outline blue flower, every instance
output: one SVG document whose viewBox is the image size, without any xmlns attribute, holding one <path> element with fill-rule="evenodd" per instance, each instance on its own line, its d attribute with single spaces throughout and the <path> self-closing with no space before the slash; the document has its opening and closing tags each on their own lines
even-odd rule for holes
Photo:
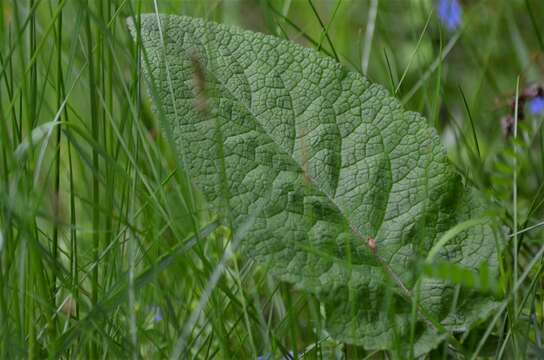
<svg viewBox="0 0 544 360">
<path fill-rule="evenodd" d="M 536 116 L 540 115 L 544 113 L 544 97 L 542 96 L 537 96 L 530 101 L 528 105 L 529 111 L 531 114 Z"/>
<path fill-rule="evenodd" d="M 438 17 L 442 23 L 449 31 L 453 31 L 458 28 L 461 23 L 462 13 L 462 9 L 460 5 L 458 0 L 439 0 L 437 8 Z"/>
<path fill-rule="evenodd" d="M 150 309 L 150 311 L 153 315 L 153 321 L 155 322 L 159 322 L 163 320 L 162 313 L 160 307 L 156 306 L 152 306 Z"/>
</svg>

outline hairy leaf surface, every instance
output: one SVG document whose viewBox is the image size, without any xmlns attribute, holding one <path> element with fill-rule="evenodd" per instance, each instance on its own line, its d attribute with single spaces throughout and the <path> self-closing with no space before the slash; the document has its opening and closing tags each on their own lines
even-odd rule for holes
<svg viewBox="0 0 544 360">
<path fill-rule="evenodd" d="M 348 71 L 331 59 L 281 39 L 187 17 L 147 15 L 143 17 L 141 34 L 145 52 L 145 65 L 158 113 L 163 115 L 165 129 L 175 142 L 184 166 L 214 212 L 224 215 L 234 228 L 256 213 L 252 227 L 242 244 L 244 254 L 267 266 L 276 277 L 317 295 L 326 306 L 328 331 L 339 340 L 373 349 L 388 349 L 396 343 L 408 344 L 413 301 L 417 297 L 425 316 L 418 313 L 414 336 L 414 350 L 417 355 L 426 352 L 442 340 L 424 318 L 429 316 L 451 331 L 462 331 L 494 309 L 494 301 L 472 289 L 459 289 L 444 280 L 425 278 L 417 283 L 412 270 L 417 259 L 424 259 L 443 233 L 464 220 L 482 218 L 487 205 L 478 191 L 465 185 L 449 164 L 436 132 L 419 114 L 407 111 L 380 85 L 373 84 L 357 73 Z M 493 229 L 489 220 L 479 222 L 458 234 L 441 248 L 434 258 L 476 271 L 486 260 L 486 270 L 494 277 L 497 272 L 497 245 Z M 368 245 L 368 238 L 374 239 L 376 246 L 371 250 Z"/>
</svg>

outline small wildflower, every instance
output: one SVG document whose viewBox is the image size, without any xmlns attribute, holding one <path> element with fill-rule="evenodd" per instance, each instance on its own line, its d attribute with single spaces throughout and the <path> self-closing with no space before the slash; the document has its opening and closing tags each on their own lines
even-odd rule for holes
<svg viewBox="0 0 544 360">
<path fill-rule="evenodd" d="M 544 114 L 544 96 L 539 96 L 534 98 L 529 102 L 528 107 L 529 111 L 531 114 L 536 116 Z"/>
<path fill-rule="evenodd" d="M 447 31 L 453 31 L 457 29 L 461 23 L 462 13 L 462 9 L 460 5 L 458 0 L 438 0 L 437 10 L 438 16 L 443 25 L 449 30 Z"/>
<path fill-rule="evenodd" d="M 160 307 L 156 306 L 152 306 L 150 309 L 150 311 L 153 315 L 153 321 L 155 322 L 159 322 L 163 319 L 162 314 Z"/>
<path fill-rule="evenodd" d="M 160 311 L 160 310 L 158 311 L 157 312 L 154 317 L 154 321 L 157 322 L 161 321 L 162 319 L 162 315 Z"/>
<path fill-rule="evenodd" d="M 532 85 L 527 87 L 516 97 L 512 98 L 509 102 L 510 113 L 501 119 L 501 124 L 503 132 L 506 138 L 512 136 L 514 132 L 515 118 L 517 114 L 517 122 L 522 122 L 525 118 L 525 111 L 528 110 L 529 114 L 535 116 L 539 116 L 544 115 L 544 87 L 541 85 Z"/>
</svg>

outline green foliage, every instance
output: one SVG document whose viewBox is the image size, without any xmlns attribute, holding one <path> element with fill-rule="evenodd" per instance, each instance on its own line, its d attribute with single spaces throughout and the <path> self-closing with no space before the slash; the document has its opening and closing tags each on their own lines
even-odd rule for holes
<svg viewBox="0 0 544 360">
<path fill-rule="evenodd" d="M 487 317 L 497 304 L 491 295 L 479 292 L 478 288 L 487 288 L 489 284 L 473 284 L 453 276 L 427 277 L 410 270 L 433 249 L 432 257 L 437 261 L 438 275 L 443 274 L 445 261 L 453 269 L 475 274 L 483 268 L 485 282 L 498 276 L 498 255 L 502 246 L 502 236 L 492 225 L 497 221 L 486 213 L 491 206 L 476 189 L 466 184 L 452 168 L 436 133 L 419 114 L 406 111 L 382 86 L 371 83 L 357 73 L 348 71 L 331 59 L 283 40 L 193 18 L 150 14 L 141 17 L 141 34 L 132 19 L 129 23 L 134 37 L 141 40 L 144 48 L 143 62 L 150 84 L 149 88 L 164 129 L 176 145 L 182 163 L 214 212 L 233 228 L 250 223 L 240 245 L 244 255 L 266 266 L 277 278 L 313 293 L 325 305 L 327 329 L 333 338 L 369 349 L 391 349 L 420 355 L 432 349 L 452 331 L 464 331 L 474 323 Z M 471 219 L 478 219 L 453 233 L 449 229 Z M 458 289 L 454 284 L 473 285 Z"/>
<path fill-rule="evenodd" d="M 5 0 L 0 2 L 0 359 L 44 358 L 135 359 L 403 359 L 437 328 L 442 344 L 421 358 L 460 359 L 493 358 L 506 359 L 543 358 L 544 293 L 542 289 L 544 245 L 544 112 L 535 110 L 534 102 L 544 85 L 544 1 L 535 0 L 458 1 L 463 13 L 456 29 L 447 27 L 437 5 L 454 0 L 379 0 Z M 421 113 L 436 130 L 452 164 L 465 182 L 485 193 L 498 206 L 493 212 L 499 216 L 460 220 L 422 246 L 422 254 L 398 271 L 385 274 L 377 258 L 367 249 L 366 233 L 354 238 L 344 253 L 308 242 L 295 244 L 301 251 L 343 268 L 351 266 L 350 282 L 359 278 L 356 261 L 372 262 L 375 292 L 344 292 L 339 288 L 338 319 L 332 311 L 335 285 L 320 292 L 302 291 L 291 282 L 279 281 L 262 262 L 249 256 L 248 241 L 259 207 L 242 225 L 229 223 L 234 211 L 220 196 L 211 214 L 185 172 L 186 166 L 170 136 L 167 113 L 159 108 L 154 116 L 145 88 L 158 98 L 162 93 L 141 74 L 150 64 L 140 37 L 134 41 L 125 22 L 127 17 L 138 19 L 141 13 L 174 14 L 197 17 L 280 37 L 320 52 L 354 72 L 363 73 L 373 83 L 385 85 L 406 109 Z M 499 258 L 499 275 L 484 263 L 475 267 L 452 262 L 441 256 L 456 246 L 457 236 L 477 223 L 490 223 L 507 233 L 507 245 Z M 425 281 L 451 284 L 442 303 L 465 315 L 458 302 L 471 294 L 482 305 L 494 296 L 502 298 L 490 317 L 458 329 L 447 325 L 420 301 Z M 357 336 L 361 304 L 379 305 L 367 322 L 382 320 L 393 327 L 392 346 L 384 350 L 370 350 L 333 338 L 334 323 L 350 325 Z M 191 67 L 207 75 L 206 57 L 196 52 Z M 200 85 L 203 100 L 222 89 Z M 393 275 L 403 276 L 410 296 L 403 292 Z M 382 257 L 386 239 L 377 237 L 377 254 Z M 407 307 L 410 311 L 408 335 L 399 325 L 406 324 Z M 192 75 L 187 85 L 190 89 L 199 78 Z M 418 234 L 407 234 L 405 239 L 420 239 Z M 208 100 L 208 112 L 217 106 Z"/>
</svg>

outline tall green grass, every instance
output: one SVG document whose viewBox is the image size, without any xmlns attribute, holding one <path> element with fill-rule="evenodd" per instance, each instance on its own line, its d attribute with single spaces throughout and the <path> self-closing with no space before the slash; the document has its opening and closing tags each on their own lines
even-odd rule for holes
<svg viewBox="0 0 544 360">
<path fill-rule="evenodd" d="M 335 342 L 324 330 L 324 315 L 318 300 L 271 278 L 265 270 L 236 252 L 237 242 L 243 241 L 244 229 L 230 229 L 206 211 L 198 192 L 194 190 L 166 134 L 160 131 L 160 116 L 153 115 L 146 92 L 150 91 L 141 74 L 144 67 L 140 43 L 131 39 L 124 21 L 150 11 L 198 16 L 280 36 L 316 49 L 391 89 L 411 109 L 423 112 L 440 131 L 459 172 L 504 207 L 503 224 L 511 242 L 503 256 L 500 285 L 506 299 L 495 317 L 462 335 L 455 335 L 462 347 L 445 344 L 432 355 L 443 358 L 489 356 L 516 358 L 543 355 L 542 221 L 544 198 L 544 133 L 541 116 L 529 116 L 516 96 L 533 83 L 544 83 L 544 4 L 537 0 L 464 2 L 463 26 L 454 33 L 447 32 L 436 18 L 433 1 L 288 0 L 284 1 L 80 0 L 0 0 L 0 359 L 29 358 L 255 358 L 260 355 L 313 358 L 405 358 L 396 351 L 367 353 L 363 349 Z M 500 118 L 510 112 L 514 103 L 519 127 L 515 137 L 505 138 L 500 131 Z"/>
</svg>

